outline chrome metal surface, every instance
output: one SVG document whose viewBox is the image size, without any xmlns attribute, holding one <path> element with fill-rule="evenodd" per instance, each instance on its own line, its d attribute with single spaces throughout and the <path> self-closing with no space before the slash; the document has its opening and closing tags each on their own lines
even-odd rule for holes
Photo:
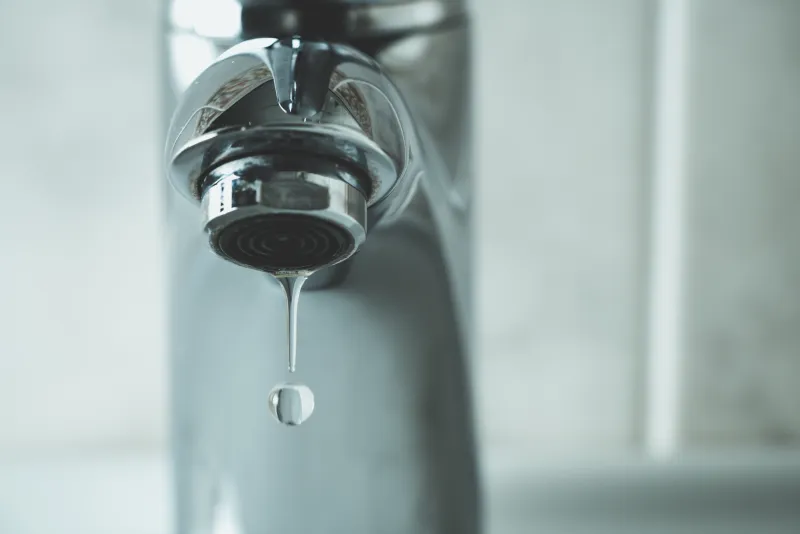
<svg viewBox="0 0 800 534">
<path fill-rule="evenodd" d="M 265 188 L 264 175 L 283 171 L 282 184 L 287 184 L 290 173 L 301 180 L 309 173 L 320 174 L 320 165 L 330 169 L 329 176 L 342 180 L 360 192 L 370 211 L 370 225 L 376 224 L 393 207 L 404 204 L 409 198 L 420 175 L 421 151 L 414 124 L 398 91 L 374 60 L 348 46 L 292 38 L 283 40 L 264 38 L 239 43 L 224 53 L 198 76 L 181 98 L 168 132 L 166 161 L 172 183 L 187 197 L 208 198 L 207 189 L 214 186 L 221 175 L 236 176 L 241 180 L 259 180 Z M 238 209 L 234 218 L 230 213 L 218 213 L 213 225 L 205 224 L 213 243 L 223 221 L 234 221 L 246 216 L 264 217 L 263 209 Z M 311 272 L 349 257 L 364 239 L 351 233 L 354 249 L 317 265 L 300 262 Z M 210 197 L 212 208 L 216 209 L 220 187 L 233 185 L 224 180 Z M 247 256 L 242 256 L 236 263 L 242 264 Z M 313 215 L 324 218 L 320 210 Z"/>
<path fill-rule="evenodd" d="M 465 0 L 319 0 L 315 1 L 293 0 L 175 0 L 170 4 L 169 23 L 173 29 L 213 39 L 238 41 L 267 36 L 272 37 L 292 36 L 313 30 L 314 35 L 329 39 L 336 35 L 346 36 L 351 39 L 360 37 L 401 34 L 439 27 L 462 20 L 465 16 Z"/>
<path fill-rule="evenodd" d="M 218 180 L 205 191 L 202 200 L 205 227 L 213 250 L 226 259 L 243 266 L 256 268 L 275 274 L 312 274 L 307 269 L 315 270 L 344 261 L 357 251 L 366 238 L 366 203 L 363 194 L 345 182 L 333 177 L 302 172 L 274 172 L 261 179 L 251 179 L 232 174 Z M 220 248 L 221 238 L 235 227 L 249 220 L 283 220 L 284 231 L 277 236 L 275 226 L 250 225 L 247 232 L 238 234 L 236 250 L 240 255 L 234 255 Z M 308 228 L 304 234 L 292 230 L 300 225 L 292 223 L 302 218 L 315 221 L 316 227 Z M 343 231 L 341 239 L 334 239 Z"/>
<path fill-rule="evenodd" d="M 297 3 L 293 9 L 266 7 L 258 31 L 234 34 L 262 37 L 227 48 L 230 40 L 194 27 L 169 33 L 168 99 L 177 106 L 165 156 L 177 194 L 170 195 L 173 411 L 179 533 L 230 528 L 245 532 L 415 532 L 473 534 L 481 529 L 467 365 L 471 346 L 469 85 L 468 31 L 459 17 L 427 26 L 424 32 L 403 33 L 384 25 L 377 41 L 337 23 L 379 7 L 335 4 L 342 16 L 312 20 L 310 3 Z M 317 401 L 315 418 L 295 432 L 286 432 L 270 418 L 266 395 L 283 378 L 285 359 L 285 312 L 280 287 L 239 264 L 254 266 L 252 261 L 221 261 L 210 253 L 197 202 L 205 209 L 205 225 L 212 233 L 224 231 L 235 255 L 239 245 L 255 253 L 238 222 L 261 224 L 256 214 L 297 214 L 312 217 L 283 226 L 319 221 L 327 237 L 345 227 L 359 253 L 310 277 L 299 315 L 297 378 L 312 387 Z M 303 11 L 297 35 L 268 34 L 277 14 Z M 425 5 L 441 5 L 461 14 L 461 3 L 416 2 L 382 7 L 423 19 Z M 316 186 L 332 194 L 325 209 L 314 209 Z M 333 192 L 342 193 L 347 201 L 334 202 Z M 243 198 L 228 196 L 239 187 Z M 266 206 L 279 197 L 278 208 Z"/>
<path fill-rule="evenodd" d="M 264 38 L 245 42 L 233 47 L 200 74 L 183 96 L 173 118 L 167 140 L 167 162 L 172 182 L 187 196 L 201 197 L 205 175 L 221 162 L 257 153 L 308 155 L 329 158 L 361 170 L 370 180 L 362 185 L 371 205 L 385 199 L 402 175 L 407 181 L 416 179 L 416 160 L 412 155 L 416 140 L 413 122 L 397 90 L 372 59 L 347 46 L 318 42 L 309 42 L 296 38 L 281 40 Z"/>
</svg>

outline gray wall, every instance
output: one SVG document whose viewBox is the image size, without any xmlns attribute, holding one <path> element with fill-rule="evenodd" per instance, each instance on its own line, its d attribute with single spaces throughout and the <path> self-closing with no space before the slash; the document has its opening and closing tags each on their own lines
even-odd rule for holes
<svg viewBox="0 0 800 534">
<path fill-rule="evenodd" d="M 687 180 L 687 211 L 685 396 L 681 431 L 693 442 L 705 447 L 721 443 L 778 446 L 800 443 L 800 210 L 797 203 L 800 199 L 800 2 L 789 0 L 750 1 L 704 0 L 691 9 L 693 52 L 689 69 Z"/>
<path fill-rule="evenodd" d="M 134 2 L 83 0 L 76 2 L 0 2 L 0 47 L 3 51 L 0 97 L 4 107 L 0 146 L 4 166 L 0 179 L 6 198 L 0 220 L 3 229 L 0 294 L 0 450 L 16 451 L 55 447 L 138 446 L 162 441 L 164 414 L 164 266 L 162 262 L 160 178 L 158 174 L 158 64 L 157 1 Z"/>
<path fill-rule="evenodd" d="M 518 451 L 566 452 L 613 451 L 630 448 L 636 438 L 636 389 L 640 350 L 637 336 L 642 260 L 642 202 L 647 168 L 650 43 L 648 3 L 637 0 L 606 1 L 602 9 L 591 1 L 569 0 L 556 2 L 509 2 L 506 10 L 478 2 L 478 45 L 480 181 L 479 185 L 480 313 L 483 336 L 479 375 L 485 386 L 482 406 L 488 439 L 506 454 Z"/>
</svg>

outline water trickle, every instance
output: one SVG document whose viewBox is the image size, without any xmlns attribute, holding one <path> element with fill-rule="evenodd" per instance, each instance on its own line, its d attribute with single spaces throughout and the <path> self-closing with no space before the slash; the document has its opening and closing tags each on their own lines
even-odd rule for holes
<svg viewBox="0 0 800 534">
<path fill-rule="evenodd" d="M 284 289 L 286 295 L 288 312 L 288 317 L 287 328 L 289 353 L 288 368 L 290 372 L 294 372 L 296 368 L 297 338 L 297 315 L 300 292 L 304 283 L 307 279 L 307 276 L 297 275 L 299 276 L 285 276 L 277 277 L 277 279 Z"/>
<path fill-rule="evenodd" d="M 315 404 L 313 393 L 310 388 L 302 384 L 290 383 L 276 385 L 269 394 L 269 404 L 270 410 L 274 417 L 280 422 L 288 426 L 296 426 L 301 424 L 310 417 L 313 412 Z"/>
</svg>

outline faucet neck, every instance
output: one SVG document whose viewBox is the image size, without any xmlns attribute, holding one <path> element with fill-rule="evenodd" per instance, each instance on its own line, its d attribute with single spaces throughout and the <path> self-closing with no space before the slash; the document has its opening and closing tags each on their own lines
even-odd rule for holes
<svg viewBox="0 0 800 534">
<path fill-rule="evenodd" d="M 299 36 L 316 39 L 348 42 L 354 39 L 382 38 L 435 29 L 461 22 L 466 16 L 465 0 L 408 0 L 401 2 L 394 0 L 170 0 L 169 24 L 173 30 L 184 31 L 199 36 L 231 43 L 261 37 L 286 37 Z"/>
</svg>

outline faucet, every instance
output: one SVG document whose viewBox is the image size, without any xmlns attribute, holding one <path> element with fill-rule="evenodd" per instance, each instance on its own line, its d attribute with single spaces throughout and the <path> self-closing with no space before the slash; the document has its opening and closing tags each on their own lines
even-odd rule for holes
<svg viewBox="0 0 800 534">
<path fill-rule="evenodd" d="M 481 530 L 469 372 L 472 342 L 470 193 L 471 189 L 469 31 L 463 0 L 293 0 L 171 0 L 167 18 L 166 106 L 173 114 L 166 138 L 168 246 L 170 277 L 170 348 L 172 425 L 177 532 L 211 534 L 285 532 L 471 534 Z M 272 421 L 266 401 L 272 386 L 286 376 L 286 313 L 277 277 L 308 276 L 298 314 L 298 376 L 314 390 L 317 408 L 313 420 L 288 429 Z"/>
</svg>

